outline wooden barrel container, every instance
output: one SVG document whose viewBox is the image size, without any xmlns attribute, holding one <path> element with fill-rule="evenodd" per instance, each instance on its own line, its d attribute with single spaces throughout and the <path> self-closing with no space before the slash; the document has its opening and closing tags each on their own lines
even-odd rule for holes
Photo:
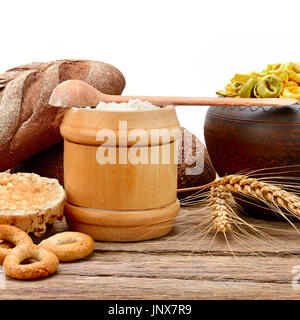
<svg viewBox="0 0 300 320">
<path fill-rule="evenodd" d="M 256 177 L 268 177 L 267 181 L 285 183 L 294 183 L 299 184 L 300 172 L 300 107 L 296 105 L 294 106 L 276 107 L 210 107 L 207 112 L 204 131 L 207 148 L 213 164 L 219 176 L 260 169 Z M 247 214 L 259 218 L 278 220 L 282 219 L 279 215 L 272 212 L 261 202 L 256 202 L 255 205 L 250 204 L 248 198 L 245 199 L 239 195 L 236 200 L 242 207 Z"/>
<path fill-rule="evenodd" d="M 95 240 L 114 241 L 121 242 L 146 240 L 163 236 L 171 231 L 180 206 L 177 196 L 177 153 L 175 147 L 179 124 L 174 107 L 168 107 L 154 110 L 122 111 L 109 111 L 81 109 L 70 109 L 65 116 L 61 128 L 61 133 L 64 139 L 64 177 L 67 199 L 65 207 L 65 215 L 70 229 L 91 235 Z"/>
</svg>

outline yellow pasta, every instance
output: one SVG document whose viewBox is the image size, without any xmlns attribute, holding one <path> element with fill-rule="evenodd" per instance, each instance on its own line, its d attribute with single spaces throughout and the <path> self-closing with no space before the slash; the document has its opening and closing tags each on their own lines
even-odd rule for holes
<svg viewBox="0 0 300 320">
<path fill-rule="evenodd" d="M 278 97 L 282 91 L 282 81 L 279 77 L 274 74 L 269 75 L 265 76 L 257 81 L 253 89 L 254 96 L 258 98 L 271 98 Z"/>
<path fill-rule="evenodd" d="M 289 79 L 290 79 L 298 83 L 300 83 L 300 62 L 297 63 L 293 62 L 288 62 L 285 67 L 286 72 L 288 73 Z"/>
<path fill-rule="evenodd" d="M 284 88 L 280 97 L 285 98 L 291 98 L 298 99 L 300 102 L 300 86 L 294 86 L 290 87 Z"/>
<path fill-rule="evenodd" d="M 223 96 L 238 97 L 251 97 L 255 98 L 280 97 L 290 97 L 298 99 L 300 102 L 300 62 L 289 62 L 285 64 L 282 63 L 268 64 L 266 68 L 260 72 L 252 72 L 244 74 L 236 73 L 230 81 L 230 83 L 225 86 L 225 90 L 220 90 L 216 93 Z"/>
<path fill-rule="evenodd" d="M 267 68 L 266 70 L 267 74 L 274 73 L 272 74 L 280 75 L 285 72 L 284 71 L 285 65 L 281 63 L 278 63 L 274 64 L 268 64 Z"/>
</svg>

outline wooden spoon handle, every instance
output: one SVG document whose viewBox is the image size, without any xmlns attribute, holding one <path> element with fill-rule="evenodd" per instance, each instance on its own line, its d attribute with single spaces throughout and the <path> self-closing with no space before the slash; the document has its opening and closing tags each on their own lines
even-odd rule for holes
<svg viewBox="0 0 300 320">
<path fill-rule="evenodd" d="M 175 105 L 220 106 L 286 106 L 298 104 L 298 100 L 294 99 L 274 98 L 230 98 L 208 97 L 170 97 L 164 96 L 160 97 L 156 96 L 128 96 L 110 95 L 102 93 L 84 81 L 78 80 L 68 80 L 59 84 L 53 91 L 49 100 L 49 105 L 60 107 L 78 107 L 93 106 L 97 105 L 100 101 L 105 102 L 115 102 L 119 103 L 123 102 L 127 102 L 131 99 L 139 99 L 143 101 L 147 101 L 155 105 L 161 106 L 170 105 Z"/>
<path fill-rule="evenodd" d="M 105 102 L 118 102 L 116 103 L 127 102 L 131 99 L 138 99 L 149 102 L 153 104 L 162 106 L 169 105 L 181 105 L 214 106 L 285 106 L 297 104 L 299 100 L 293 99 L 279 98 L 230 98 L 208 97 L 174 97 L 142 96 L 125 96 L 109 95 L 105 95 Z"/>
</svg>

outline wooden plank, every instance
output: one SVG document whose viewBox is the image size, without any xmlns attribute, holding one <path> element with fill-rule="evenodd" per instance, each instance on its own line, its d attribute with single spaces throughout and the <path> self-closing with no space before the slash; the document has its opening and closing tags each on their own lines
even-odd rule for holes
<svg viewBox="0 0 300 320">
<path fill-rule="evenodd" d="M 24 282 L 8 279 L 6 281 L 6 290 L 1 290 L 1 299 L 10 299 L 14 297 L 20 299 L 51 298 L 55 297 L 64 298 L 96 299 L 127 298 L 133 299 L 141 295 L 145 298 L 158 298 L 160 293 L 166 298 L 208 299 L 217 298 L 236 299 L 240 297 L 250 299 L 262 297 L 267 299 L 288 297 L 293 298 L 300 298 L 300 289 L 293 289 L 292 281 L 295 274 L 291 272 L 295 266 L 299 267 L 298 272 L 300 272 L 299 258 L 295 257 L 284 258 L 280 257 L 260 257 L 254 258 L 245 256 L 235 258 L 228 256 L 223 257 L 219 256 L 180 255 L 176 254 L 164 255 L 158 254 L 105 252 L 101 254 L 95 253 L 88 259 L 77 262 L 60 264 L 57 274 L 44 280 Z M 220 289 L 226 287 L 225 292 Z"/>
<path fill-rule="evenodd" d="M 222 234 L 214 238 L 214 232 L 209 233 L 204 239 L 202 233 L 204 226 L 196 227 L 209 215 L 209 211 L 198 206 L 192 207 L 181 208 L 179 216 L 176 220 L 175 227 L 172 233 L 160 239 L 133 243 L 122 243 L 100 242 L 96 242 L 96 250 L 101 251 L 123 251 L 146 252 L 190 252 L 206 254 L 225 255 L 233 255 Z M 242 244 L 232 237 L 228 236 L 230 245 L 236 255 L 252 255 L 251 249 L 256 254 L 267 254 L 271 255 L 289 252 L 295 254 L 300 254 L 300 233 L 299 223 L 294 223 L 295 227 L 299 229 L 297 232 L 288 222 L 277 222 L 258 220 L 244 216 L 245 221 L 267 234 L 267 239 L 257 234 L 252 235 L 253 239 L 243 237 L 239 237 L 239 241 L 243 242 Z M 67 225 L 63 222 L 57 222 L 52 229 L 49 230 L 46 237 L 50 236 L 55 233 L 67 230 Z M 45 238 L 35 238 L 35 242 L 38 243 Z"/>
<path fill-rule="evenodd" d="M 1 299 L 86 299 L 90 300 L 99 299 L 198 299 L 285 299 L 300 299 L 300 292 L 292 289 L 290 284 L 266 283 L 261 283 L 231 280 L 226 281 L 194 280 L 133 278 L 120 277 L 74 276 L 63 277 L 57 275 L 45 280 L 30 282 L 19 283 L 13 282 L 9 284 L 9 288 L 1 293 Z"/>
<path fill-rule="evenodd" d="M 260 221 L 248 218 L 247 222 L 261 226 L 274 238 L 272 244 L 274 248 L 261 242 L 263 238 L 253 239 L 243 239 L 248 245 L 255 248 L 254 252 L 229 237 L 230 246 L 236 252 L 234 257 L 222 235 L 216 238 L 212 245 L 213 234 L 210 234 L 200 243 L 202 229 L 197 227 L 209 213 L 208 209 L 203 210 L 199 207 L 181 208 L 174 231 L 165 238 L 135 243 L 119 243 L 97 242 L 95 252 L 89 257 L 81 261 L 70 263 L 61 263 L 56 274 L 46 279 L 34 281 L 18 281 L 6 278 L 6 290 L 0 290 L 0 299 L 137 299 L 141 298 L 150 299 L 300 299 L 300 289 L 293 289 L 292 281 L 296 274 L 292 271 L 300 272 L 300 263 L 298 257 L 300 253 L 300 236 L 288 223 Z M 47 236 L 67 229 L 65 222 L 57 222 L 53 228 L 47 232 Z M 37 244 L 42 239 L 34 239 Z M 286 254 L 288 250 L 294 254 Z M 185 233 L 191 228 L 190 234 Z"/>
<path fill-rule="evenodd" d="M 254 259 L 251 257 L 241 257 L 233 258 L 229 256 L 222 257 L 218 256 L 180 255 L 176 254 L 165 255 L 155 254 L 106 252 L 102 254 L 95 254 L 87 261 L 69 264 L 62 264 L 61 269 L 64 275 L 74 275 L 78 274 L 88 276 L 99 276 L 152 278 L 171 279 L 180 279 L 220 281 L 226 281 L 230 280 L 245 281 L 279 283 L 291 283 L 293 277 L 292 268 L 298 265 L 300 274 L 300 263 L 298 257 L 291 257 L 287 258 L 277 257 L 258 257 Z"/>
</svg>

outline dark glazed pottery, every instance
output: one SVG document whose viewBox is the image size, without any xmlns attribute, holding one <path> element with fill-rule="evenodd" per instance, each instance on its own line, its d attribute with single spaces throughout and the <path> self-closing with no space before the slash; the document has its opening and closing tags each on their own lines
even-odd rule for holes
<svg viewBox="0 0 300 320">
<path fill-rule="evenodd" d="M 223 176 L 227 174 L 234 174 L 246 170 L 269 168 L 274 168 L 274 169 L 260 171 L 264 176 L 275 179 L 278 176 L 300 177 L 300 167 L 279 168 L 275 168 L 287 166 L 300 165 L 300 104 L 295 106 L 277 107 L 210 107 L 207 112 L 204 131 L 207 148 L 213 164 L 219 176 Z M 241 201 L 236 198 L 237 202 L 241 205 L 246 213 L 257 218 L 272 219 L 280 219 L 277 215 L 273 214 L 270 210 L 247 204 L 245 201 Z M 297 182 L 297 178 L 293 181 L 289 179 L 285 181 Z M 285 182 L 284 178 L 277 181 Z M 259 206 L 264 206 L 261 202 Z"/>
</svg>

